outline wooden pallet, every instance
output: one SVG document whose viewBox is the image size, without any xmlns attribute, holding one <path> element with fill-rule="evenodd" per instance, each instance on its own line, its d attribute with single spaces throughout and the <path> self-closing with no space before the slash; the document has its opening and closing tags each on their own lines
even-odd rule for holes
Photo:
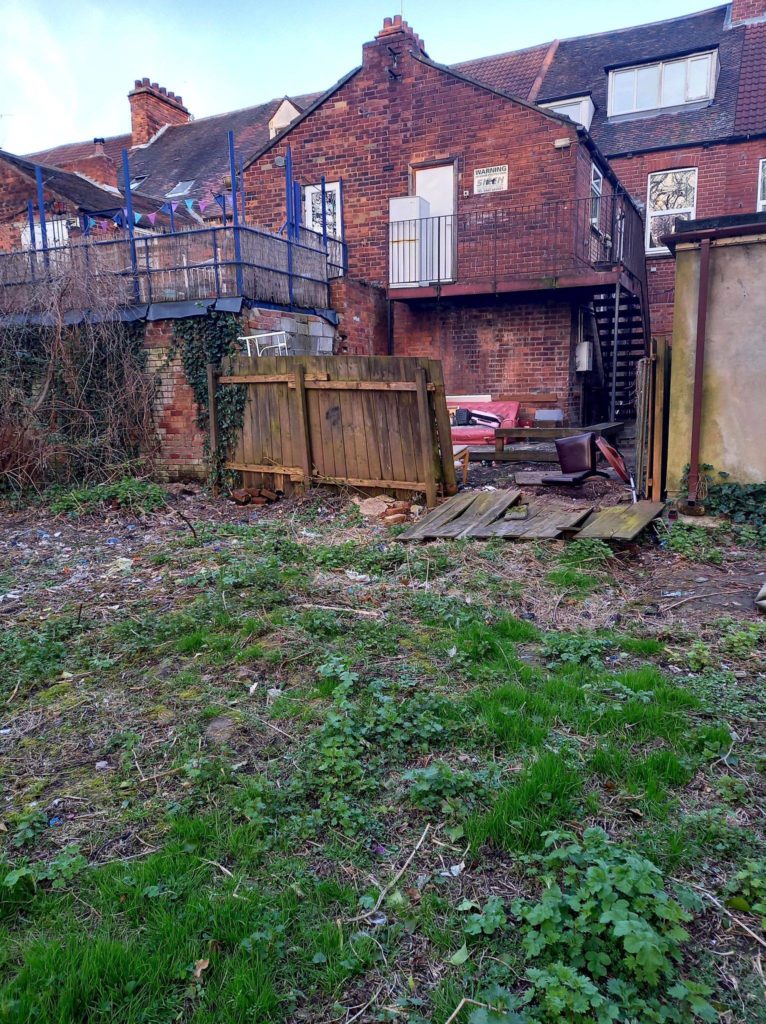
<svg viewBox="0 0 766 1024">
<path fill-rule="evenodd" d="M 664 502 L 653 502 L 644 500 L 636 503 L 616 506 L 606 508 L 595 514 L 587 521 L 578 534 L 578 538 L 631 541 L 646 527 L 663 512 Z"/>
<path fill-rule="evenodd" d="M 563 537 L 593 538 L 626 541 L 632 540 L 655 518 L 662 512 L 663 504 L 646 501 L 606 508 L 596 513 L 588 506 L 561 505 L 549 500 L 532 501 L 527 505 L 520 505 L 521 493 L 517 488 L 490 492 L 463 492 L 451 498 L 408 529 L 399 537 L 403 541 L 422 541 L 436 539 L 476 538 L 485 539 L 496 537 L 513 540 L 553 539 Z"/>
<path fill-rule="evenodd" d="M 534 503 L 519 509 L 520 514 L 505 518 L 507 511 L 520 503 L 521 491 L 514 489 L 489 492 L 464 492 L 452 498 L 401 535 L 403 541 L 441 539 L 502 537 L 508 539 L 530 539 L 555 538 L 577 527 L 592 512 L 592 506 L 576 508 L 555 506 L 548 503 Z"/>
</svg>

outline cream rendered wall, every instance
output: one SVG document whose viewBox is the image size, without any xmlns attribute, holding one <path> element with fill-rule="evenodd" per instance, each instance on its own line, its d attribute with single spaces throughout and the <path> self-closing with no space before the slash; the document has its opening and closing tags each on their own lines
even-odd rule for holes
<svg viewBox="0 0 766 1024">
<path fill-rule="evenodd" d="M 731 482 L 756 483 L 766 482 L 766 236 L 718 240 L 711 247 L 711 268 L 705 355 L 700 462 L 711 464 L 715 472 L 726 471 Z M 676 278 L 669 427 L 667 488 L 670 497 L 680 494 L 683 474 L 690 458 L 691 427 L 700 254 L 698 244 L 677 247 Z"/>
</svg>

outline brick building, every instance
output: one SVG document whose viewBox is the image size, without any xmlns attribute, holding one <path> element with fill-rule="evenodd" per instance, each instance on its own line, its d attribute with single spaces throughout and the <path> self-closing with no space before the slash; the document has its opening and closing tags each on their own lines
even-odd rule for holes
<svg viewBox="0 0 766 1024">
<path fill-rule="evenodd" d="M 195 121 L 180 97 L 146 78 L 137 80 L 129 96 L 131 131 L 120 136 L 56 147 L 27 157 L 28 164 L 46 167 L 46 188 L 57 171 L 125 195 L 119 154 L 129 148 L 134 204 L 195 200 L 232 189 L 224 134 L 233 130 L 252 223 L 283 233 L 286 219 L 283 159 L 289 142 L 302 221 L 315 230 L 321 226 L 320 180 L 324 178 L 327 231 L 348 244 L 348 274 L 330 287 L 338 322 L 336 350 L 440 355 L 453 390 L 554 395 L 573 421 L 604 413 L 614 379 L 623 415 L 630 412 L 630 364 L 645 345 L 649 309 L 652 334 L 670 334 L 675 266 L 660 241 L 677 219 L 766 209 L 766 0 L 737 0 L 696 14 L 612 32 L 561 40 L 446 67 L 431 61 L 417 35 L 396 18 L 363 51 L 363 64 L 326 92 L 281 99 Z M 10 197 L 8 181 L 21 180 L 8 155 L 0 166 L 0 249 L 22 244 L 24 186 Z M 221 207 L 213 203 L 188 215 L 200 227 L 221 222 Z M 611 374 L 616 335 L 617 363 Z"/>
</svg>

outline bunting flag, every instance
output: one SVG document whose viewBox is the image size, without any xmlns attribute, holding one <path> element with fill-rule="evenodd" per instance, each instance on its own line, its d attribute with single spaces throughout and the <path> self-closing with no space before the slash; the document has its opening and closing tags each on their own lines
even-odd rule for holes
<svg viewBox="0 0 766 1024">
<path fill-rule="evenodd" d="M 198 200 L 198 205 L 201 213 L 204 213 L 205 209 L 210 205 L 210 200 L 206 199 Z"/>
<path fill-rule="evenodd" d="M 135 224 L 138 224 L 141 220 L 143 215 L 135 211 L 133 215 Z"/>
<path fill-rule="evenodd" d="M 190 199 L 186 198 L 184 202 L 188 210 L 191 211 L 193 207 L 195 201 L 194 199 Z"/>
<path fill-rule="evenodd" d="M 124 226 L 124 220 L 123 216 L 121 212 L 117 212 L 111 218 L 114 222 L 116 224 L 121 227 Z"/>
<path fill-rule="evenodd" d="M 220 194 L 213 197 L 215 202 L 225 211 L 226 205 L 226 197 L 227 196 Z"/>
<path fill-rule="evenodd" d="M 166 202 L 160 208 L 159 212 L 166 214 L 169 214 L 171 211 L 171 207 L 170 203 Z"/>
<path fill-rule="evenodd" d="M 178 208 L 179 204 L 178 202 L 173 202 L 171 205 L 172 212 L 175 213 L 176 209 Z"/>
<path fill-rule="evenodd" d="M 147 215 L 147 218 L 153 227 L 155 223 L 158 215 L 156 211 Z"/>
</svg>

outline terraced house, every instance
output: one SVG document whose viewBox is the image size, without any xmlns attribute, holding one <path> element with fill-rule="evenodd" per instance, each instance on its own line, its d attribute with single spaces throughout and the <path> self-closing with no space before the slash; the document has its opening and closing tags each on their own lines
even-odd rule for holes
<svg viewBox="0 0 766 1024">
<path fill-rule="evenodd" d="M 696 14 L 612 32 L 567 39 L 447 66 L 435 62 L 415 32 L 397 16 L 362 48 L 362 63 L 326 92 L 276 100 L 194 122 L 180 97 L 143 78 L 130 93 L 131 132 L 114 138 L 62 146 L 26 157 L 27 179 L 40 167 L 45 185 L 56 170 L 97 182 L 125 198 L 128 187 L 139 210 L 163 203 L 182 206 L 194 224 L 175 256 L 176 279 L 148 296 L 159 318 L 163 302 L 213 300 L 312 313 L 330 327 L 336 351 L 440 357 L 451 392 L 520 395 L 529 411 L 553 396 L 571 422 L 633 415 L 633 368 L 652 334 L 670 336 L 675 265 L 662 239 L 682 220 L 766 209 L 766 0 L 737 0 Z M 224 225 L 236 197 L 248 230 L 261 233 L 220 254 L 200 256 L 201 232 Z M 34 238 L 20 192 L 10 203 L 0 196 L 0 238 L 5 249 L 28 249 Z M 286 240 L 284 277 L 314 284 L 284 291 L 262 273 L 264 238 Z M 302 274 L 293 259 L 304 249 L 324 252 L 325 267 Z M 124 183 L 119 153 L 129 149 L 131 182 Z M 235 136 L 234 181 L 225 143 L 228 130 Z M 163 219 L 140 228 L 147 237 L 169 228 Z M 146 245 L 146 275 L 155 273 Z"/>
</svg>

